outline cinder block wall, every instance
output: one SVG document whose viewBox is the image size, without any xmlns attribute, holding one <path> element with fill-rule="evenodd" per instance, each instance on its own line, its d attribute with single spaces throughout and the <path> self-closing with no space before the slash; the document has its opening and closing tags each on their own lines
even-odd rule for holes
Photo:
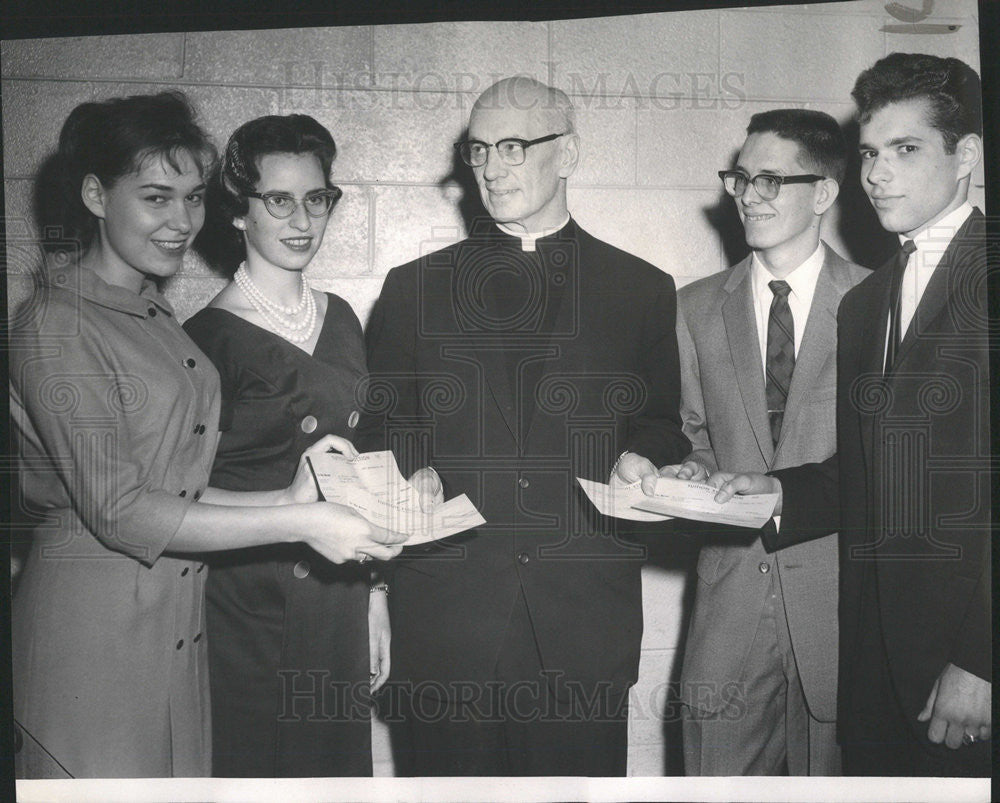
<svg viewBox="0 0 1000 803">
<path fill-rule="evenodd" d="M 465 220 L 479 208 L 466 168 L 454 161 L 451 143 L 461 137 L 472 102 L 481 90 L 501 77 L 524 72 L 567 90 L 578 107 L 583 159 L 571 183 L 570 208 L 584 228 L 670 272 L 680 285 L 726 267 L 745 254 L 738 220 L 715 175 L 737 151 L 752 112 L 787 106 L 823 109 L 847 124 L 851 116 L 850 89 L 858 72 L 893 50 L 958 56 L 979 69 L 977 10 L 975 0 L 938 0 L 931 23 L 957 26 L 947 34 L 889 33 L 882 26 L 896 24 L 878 0 L 841 3 L 682 12 L 585 20 L 521 23 L 460 23 L 237 32 L 207 32 L 2 42 L 3 140 L 10 273 L 24 272 L 35 258 L 32 244 L 40 235 L 30 213 L 34 171 L 55 145 L 60 125 L 74 105 L 87 100 L 178 87 L 189 93 L 220 145 L 236 126 L 260 114 L 301 112 L 311 114 L 331 129 L 340 149 L 333 177 L 346 191 L 308 275 L 315 286 L 344 295 L 364 322 L 388 269 L 464 236 Z M 670 542 L 655 548 L 644 576 L 645 635 L 640 680 L 632 699 L 629 772 L 635 776 L 680 772 L 679 736 L 669 700 L 670 682 L 676 681 L 694 553 L 689 544 Z M 885 253 L 886 243 L 853 174 L 823 235 L 838 251 L 864 264 L 875 265 Z M 225 282 L 192 255 L 166 289 L 182 320 L 204 305 Z M 376 728 L 376 772 L 391 774 L 385 732 Z M 981 168 L 972 194 L 975 204 L 984 205 Z M 21 293 L 15 274 L 10 283 L 12 304 Z"/>
</svg>

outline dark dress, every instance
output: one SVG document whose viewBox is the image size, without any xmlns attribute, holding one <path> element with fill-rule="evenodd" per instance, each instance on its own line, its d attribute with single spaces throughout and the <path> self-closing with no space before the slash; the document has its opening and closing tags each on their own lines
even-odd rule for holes
<svg viewBox="0 0 1000 803">
<path fill-rule="evenodd" d="M 355 563 L 334 566 L 302 543 L 220 552 L 212 557 L 206 589 L 213 742 L 213 775 L 227 777 L 359 776 L 372 774 L 368 693 L 368 570 Z M 366 374 L 362 331 L 356 315 L 344 300 L 329 293 L 327 311 L 313 356 L 275 334 L 223 309 L 204 308 L 184 324 L 187 332 L 216 365 L 222 382 L 221 436 L 210 485 L 236 491 L 275 490 L 291 483 L 301 451 L 328 433 L 350 438 L 357 421 L 355 390 Z"/>
</svg>

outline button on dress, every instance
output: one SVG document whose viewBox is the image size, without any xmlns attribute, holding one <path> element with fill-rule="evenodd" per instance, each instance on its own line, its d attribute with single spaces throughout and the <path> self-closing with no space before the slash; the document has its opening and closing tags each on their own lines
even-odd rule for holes
<svg viewBox="0 0 1000 803">
<path fill-rule="evenodd" d="M 192 777 L 210 773 L 210 745 L 207 661 L 204 639 L 203 574 L 197 562 L 165 552 L 195 495 L 206 488 L 216 442 L 220 398 L 217 372 L 177 323 L 169 304 L 148 281 L 139 294 L 108 284 L 89 269 L 71 268 L 52 271 L 18 315 L 10 333 L 10 383 L 13 444 L 18 453 L 22 500 L 33 521 L 31 551 L 19 578 L 12 609 L 14 715 L 22 730 L 22 750 L 15 756 L 20 777 Z"/>
<path fill-rule="evenodd" d="M 207 586 L 208 632 L 213 715 L 214 776 L 273 777 L 367 775 L 372 774 L 368 696 L 368 569 L 353 563 L 334 565 L 302 543 L 238 550 L 212 555 Z M 185 328 L 220 371 L 223 397 L 220 444 L 210 480 L 213 486 L 238 491 L 273 490 L 290 484 L 302 451 L 328 433 L 352 438 L 349 416 L 356 407 L 357 389 L 366 376 L 362 331 L 356 316 L 344 299 L 328 294 L 327 310 L 313 356 L 271 332 L 220 308 L 205 308 L 186 322 Z"/>
</svg>

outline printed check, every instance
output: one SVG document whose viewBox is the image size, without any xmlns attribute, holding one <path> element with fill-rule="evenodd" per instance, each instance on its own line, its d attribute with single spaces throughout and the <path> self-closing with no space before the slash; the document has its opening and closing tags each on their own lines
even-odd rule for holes
<svg viewBox="0 0 1000 803">
<path fill-rule="evenodd" d="M 353 459 L 333 452 L 306 457 L 322 497 L 327 501 L 350 507 L 370 522 L 386 529 L 407 534 L 406 547 L 447 537 L 485 524 L 485 520 L 464 493 L 440 504 L 429 514 L 420 509 L 418 492 L 400 473 L 394 457 L 390 451 L 362 453 Z"/>
<path fill-rule="evenodd" d="M 642 511 L 692 520 L 717 523 L 759 529 L 771 518 L 778 499 L 778 494 L 736 495 L 722 505 L 714 500 L 718 490 L 707 484 L 661 477 L 657 481 L 653 495 L 634 501 L 632 507 Z"/>
</svg>

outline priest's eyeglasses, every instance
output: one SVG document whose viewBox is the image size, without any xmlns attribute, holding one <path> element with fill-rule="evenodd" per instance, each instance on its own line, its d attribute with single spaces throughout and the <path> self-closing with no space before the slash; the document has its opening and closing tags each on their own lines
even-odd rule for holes
<svg viewBox="0 0 1000 803">
<path fill-rule="evenodd" d="M 741 171 L 735 170 L 725 170 L 717 172 L 723 183 L 726 192 L 733 197 L 742 197 L 748 185 L 752 183 L 753 187 L 762 200 L 769 201 L 777 197 L 783 184 L 810 183 L 823 180 L 824 176 L 812 174 L 792 175 L 759 174 L 751 178 Z"/>
<path fill-rule="evenodd" d="M 531 140 L 516 138 L 506 138 L 493 143 L 488 143 L 478 140 L 471 140 L 455 143 L 455 147 L 466 164 L 471 167 L 480 167 L 487 163 L 489 149 L 495 146 L 500 159 L 507 165 L 516 166 L 524 163 L 526 156 L 526 149 L 534 145 L 554 140 L 570 132 L 564 132 L 545 136 Z"/>
<path fill-rule="evenodd" d="M 342 191 L 338 186 L 332 189 L 311 193 L 300 200 L 289 194 L 278 192 L 259 193 L 247 192 L 246 196 L 262 200 L 268 213 L 274 218 L 283 219 L 290 217 L 298 207 L 300 203 L 310 217 L 319 218 L 329 214 L 333 207 L 342 195 Z"/>
</svg>

